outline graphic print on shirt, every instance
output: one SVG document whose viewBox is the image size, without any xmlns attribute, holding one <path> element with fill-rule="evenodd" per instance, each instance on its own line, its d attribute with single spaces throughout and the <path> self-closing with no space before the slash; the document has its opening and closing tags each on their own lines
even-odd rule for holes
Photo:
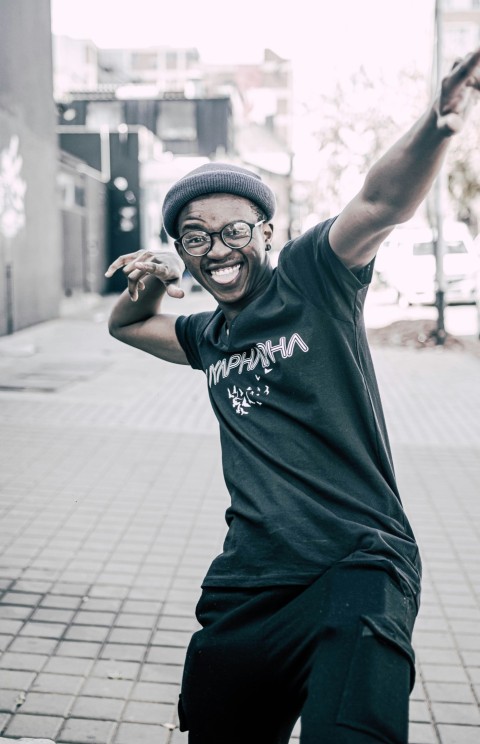
<svg viewBox="0 0 480 744">
<path fill-rule="evenodd" d="M 263 342 L 259 342 L 247 352 L 233 354 L 229 357 L 224 357 L 205 370 L 210 388 L 217 385 L 221 380 L 229 378 L 234 369 L 237 375 L 242 375 L 244 371 L 251 372 L 261 365 L 257 372 L 263 371 L 266 375 L 273 371 L 273 366 L 280 360 L 286 360 L 292 357 L 296 349 L 305 353 L 309 351 L 309 347 L 298 333 L 293 333 L 289 340 L 283 335 L 275 345 L 270 339 Z M 270 387 L 264 382 L 260 383 L 261 375 L 255 373 L 256 384 L 241 385 L 236 382 L 227 388 L 228 397 L 237 415 L 247 415 L 252 407 L 263 405 L 263 399 L 270 394 Z"/>
<path fill-rule="evenodd" d="M 236 413 L 240 415 L 246 415 L 249 413 L 248 409 L 256 405 L 262 407 L 263 403 L 260 399 L 261 394 L 269 395 L 270 389 L 268 385 L 264 385 L 262 391 L 262 387 L 258 386 L 255 387 L 249 386 L 244 390 L 235 384 L 232 388 L 227 388 L 229 398 L 232 402 L 233 407 Z"/>
</svg>

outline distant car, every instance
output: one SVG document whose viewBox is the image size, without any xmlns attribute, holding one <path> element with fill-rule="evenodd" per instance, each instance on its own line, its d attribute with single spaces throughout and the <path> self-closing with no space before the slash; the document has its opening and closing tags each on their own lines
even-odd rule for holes
<svg viewBox="0 0 480 744">
<path fill-rule="evenodd" d="M 396 291 L 398 300 L 402 305 L 415 304 L 435 304 L 435 267 L 434 242 L 432 231 L 428 228 L 400 227 L 394 230 L 382 248 L 376 263 L 376 268 L 382 280 Z M 467 227 L 462 223 L 446 223 L 443 228 L 444 248 L 445 248 L 443 265 L 445 284 L 445 300 L 447 304 L 468 304 L 477 302 L 480 283 L 480 260 L 475 252 L 472 239 Z"/>
</svg>

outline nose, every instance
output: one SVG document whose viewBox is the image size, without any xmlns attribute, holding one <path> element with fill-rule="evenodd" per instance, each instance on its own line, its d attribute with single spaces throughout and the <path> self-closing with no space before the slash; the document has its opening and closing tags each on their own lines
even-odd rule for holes
<svg viewBox="0 0 480 744">
<path fill-rule="evenodd" d="M 211 258 L 219 260 L 224 258 L 229 255 L 233 250 L 224 244 L 219 234 L 213 234 L 211 240 L 212 238 L 212 247 L 207 255 Z"/>
</svg>

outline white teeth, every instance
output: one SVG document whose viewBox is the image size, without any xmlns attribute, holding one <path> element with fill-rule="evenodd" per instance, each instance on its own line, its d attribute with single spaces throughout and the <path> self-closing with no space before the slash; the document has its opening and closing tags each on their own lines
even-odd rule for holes
<svg viewBox="0 0 480 744">
<path fill-rule="evenodd" d="M 211 271 L 212 275 L 219 275 L 224 274 L 231 273 L 239 269 L 239 265 L 237 263 L 237 265 L 225 267 L 214 270 Z"/>
<path fill-rule="evenodd" d="M 225 284 L 234 280 L 237 276 L 240 271 L 240 264 L 233 265 L 216 269 L 210 271 L 211 276 L 216 282 L 221 284 Z"/>
</svg>

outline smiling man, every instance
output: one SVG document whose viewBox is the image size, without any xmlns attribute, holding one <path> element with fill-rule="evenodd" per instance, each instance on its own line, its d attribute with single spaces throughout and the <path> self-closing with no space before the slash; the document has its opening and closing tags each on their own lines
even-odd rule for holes
<svg viewBox="0 0 480 744">
<path fill-rule="evenodd" d="M 264 290 L 269 281 L 272 270 L 266 255 L 265 246 L 270 245 L 273 229 L 268 220 L 272 218 L 275 208 L 275 199 L 273 193 L 256 175 L 237 166 L 212 163 L 198 169 L 176 184 L 167 196 L 164 207 L 165 223 L 173 236 L 179 228 L 180 239 L 177 243 L 177 248 L 185 257 L 185 261 L 194 278 L 221 302 L 228 306 L 230 319 Z M 221 193 L 222 188 L 235 189 L 239 194 Z M 213 194 L 202 195 L 206 188 L 217 189 Z M 178 214 L 178 210 L 185 199 L 189 200 Z M 216 249 L 211 248 L 216 237 L 217 241 Z M 225 225 L 225 215 L 232 220 Z M 252 194 L 257 201 L 252 201 Z"/>
<path fill-rule="evenodd" d="M 301 744 L 408 744 L 408 697 L 415 677 L 411 635 L 419 603 L 421 566 L 417 546 L 398 493 L 381 403 L 361 315 L 377 248 L 397 223 L 407 220 L 425 197 L 440 167 L 450 139 L 461 127 L 471 89 L 480 89 L 480 51 L 463 59 L 444 81 L 438 100 L 369 172 L 362 189 L 337 217 L 323 222 L 283 247 L 276 271 L 268 263 L 275 208 L 275 195 L 255 173 L 227 163 L 206 164 L 176 182 L 166 196 L 163 211 L 165 229 L 174 238 L 177 254 L 140 252 L 118 258 L 107 271 L 108 277 L 121 268 L 128 278 L 128 289 L 119 300 L 110 318 L 110 331 L 117 339 L 162 358 L 204 371 L 220 429 L 224 474 L 232 502 L 226 514 L 228 529 L 222 553 L 211 564 L 196 611 L 202 629 L 193 635 L 187 654 L 179 706 L 180 729 L 189 731 L 189 744 L 287 744 L 295 721 L 301 716 Z M 216 311 L 176 317 L 160 312 L 163 293 L 179 298 L 183 264 L 218 303 Z"/>
</svg>

